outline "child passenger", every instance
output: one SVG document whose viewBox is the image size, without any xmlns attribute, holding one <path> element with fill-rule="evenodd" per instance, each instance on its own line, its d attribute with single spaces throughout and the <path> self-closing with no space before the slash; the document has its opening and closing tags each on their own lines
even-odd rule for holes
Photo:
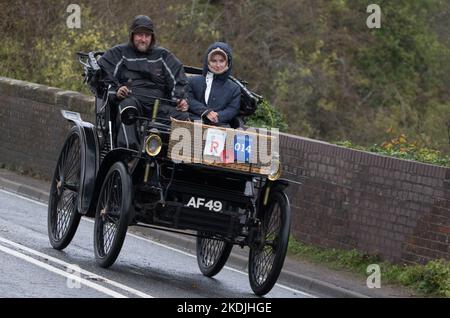
<svg viewBox="0 0 450 318">
<path fill-rule="evenodd" d="M 188 101 L 191 114 L 190 118 L 193 120 L 202 120 L 204 124 L 223 126 L 229 126 L 230 121 L 239 113 L 241 92 L 239 86 L 229 78 L 232 67 L 232 53 L 229 45 L 222 42 L 216 42 L 207 49 L 204 61 L 203 74 L 189 78 Z"/>
</svg>

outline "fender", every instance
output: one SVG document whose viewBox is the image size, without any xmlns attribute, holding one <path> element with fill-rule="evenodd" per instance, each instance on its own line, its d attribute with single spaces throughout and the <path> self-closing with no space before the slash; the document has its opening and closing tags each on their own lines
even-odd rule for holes
<svg viewBox="0 0 450 318">
<path fill-rule="evenodd" d="M 65 110 L 61 110 L 62 116 L 77 127 L 81 139 L 80 142 L 80 155 L 81 163 L 80 168 L 81 172 L 80 181 L 80 186 L 78 200 L 78 212 L 85 215 L 88 211 L 94 190 L 96 177 L 99 166 L 99 146 L 95 126 L 88 122 L 83 121 L 79 113 Z"/>
<path fill-rule="evenodd" d="M 270 186 L 272 190 L 276 189 L 282 191 L 289 186 L 290 180 L 280 178 L 280 179 L 273 181 L 270 182 Z"/>
<path fill-rule="evenodd" d="M 88 209 L 86 212 L 86 216 L 91 217 L 95 217 L 96 208 L 99 194 L 104 180 L 110 168 L 115 162 L 120 161 L 124 159 L 130 158 L 130 156 L 136 156 L 137 151 L 125 148 L 116 148 L 107 153 L 105 157 L 102 161 L 96 177 L 95 184 L 90 200 L 90 204 Z"/>
</svg>

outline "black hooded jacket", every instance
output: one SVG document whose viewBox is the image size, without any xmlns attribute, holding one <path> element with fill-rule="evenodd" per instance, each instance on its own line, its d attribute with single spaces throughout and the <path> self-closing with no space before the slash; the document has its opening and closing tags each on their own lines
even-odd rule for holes
<svg viewBox="0 0 450 318">
<path fill-rule="evenodd" d="M 196 119 L 205 118 L 210 111 L 218 112 L 219 124 L 224 124 L 228 123 L 239 113 L 240 105 L 240 96 L 241 92 L 239 86 L 229 79 L 232 68 L 232 53 L 230 48 L 226 43 L 220 42 L 216 42 L 209 47 L 206 51 L 202 76 L 196 76 L 189 78 L 189 86 L 188 95 L 189 111 L 194 115 L 190 117 Z M 227 53 L 228 61 L 228 70 L 220 75 L 214 74 L 213 80 L 207 105 L 205 102 L 206 78 L 208 70 L 208 55 L 214 48 L 219 48 Z"/>
<path fill-rule="evenodd" d="M 168 50 L 164 48 L 155 46 L 155 40 L 152 21 L 147 16 L 137 16 L 133 21 L 130 27 L 130 42 L 118 45 L 110 49 L 99 59 L 98 63 L 106 74 L 106 83 L 110 85 L 109 92 L 114 94 L 120 86 L 126 85 L 132 90 L 132 94 L 141 102 L 146 103 L 154 98 L 147 98 L 150 96 L 172 99 L 180 99 L 185 98 L 187 87 L 187 80 L 183 66 L 179 60 Z M 149 49 L 145 52 L 139 52 L 134 46 L 132 42 L 132 33 L 139 28 L 145 28 L 153 33 L 152 41 Z"/>
</svg>

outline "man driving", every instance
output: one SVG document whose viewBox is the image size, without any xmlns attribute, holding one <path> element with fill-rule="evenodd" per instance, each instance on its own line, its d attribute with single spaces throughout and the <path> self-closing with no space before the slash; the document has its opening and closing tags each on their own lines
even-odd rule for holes
<svg viewBox="0 0 450 318">
<path fill-rule="evenodd" d="M 157 116 L 167 118 L 171 117 L 182 120 L 189 120 L 188 105 L 185 97 L 188 83 L 182 63 L 168 50 L 155 45 L 156 38 L 152 21 L 148 16 L 140 15 L 135 17 L 130 26 L 130 39 L 128 43 L 118 45 L 105 52 L 98 62 L 105 74 L 105 81 L 108 86 L 109 97 L 118 102 L 118 118 L 117 123 L 119 127 L 117 137 L 117 146 L 130 148 L 138 150 L 139 140 L 135 124 L 127 126 L 120 122 L 120 114 L 126 107 L 136 107 L 142 116 L 151 117 L 154 103 L 157 98 L 168 99 L 176 102 L 176 106 L 160 103 Z"/>
</svg>

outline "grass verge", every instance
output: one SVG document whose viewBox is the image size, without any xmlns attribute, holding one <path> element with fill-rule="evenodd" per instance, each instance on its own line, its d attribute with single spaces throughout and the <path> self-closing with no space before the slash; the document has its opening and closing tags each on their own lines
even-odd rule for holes
<svg viewBox="0 0 450 318">
<path fill-rule="evenodd" d="M 421 293 L 431 296 L 450 298 L 450 261 L 446 261 L 442 259 L 431 261 L 425 265 L 399 265 L 384 261 L 380 257 L 362 253 L 356 250 L 347 250 L 320 248 L 305 244 L 296 240 L 291 236 L 289 243 L 288 253 L 292 256 L 297 257 L 325 265 L 333 269 L 348 270 L 351 272 L 367 277 L 367 267 L 371 264 L 378 264 L 380 268 L 382 280 L 385 283 L 410 287 Z"/>
</svg>

